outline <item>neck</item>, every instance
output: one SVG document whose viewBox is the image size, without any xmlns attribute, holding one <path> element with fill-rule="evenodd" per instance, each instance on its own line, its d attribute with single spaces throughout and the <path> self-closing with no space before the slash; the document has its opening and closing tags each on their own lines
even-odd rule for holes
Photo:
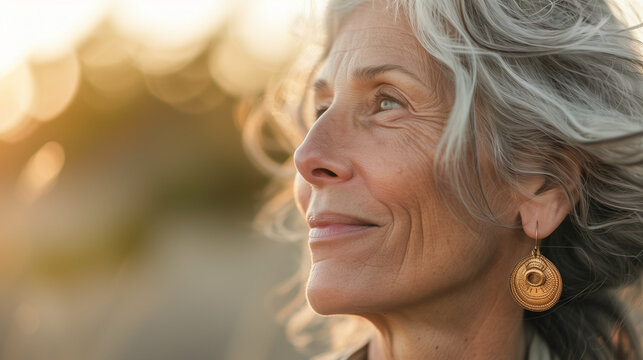
<svg viewBox="0 0 643 360">
<path fill-rule="evenodd" d="M 505 359 L 509 360 L 524 359 L 526 344 L 523 322 L 523 311 L 512 300 L 508 284 L 499 282 L 506 281 L 506 271 L 487 278 L 496 279 L 497 284 L 474 284 L 459 293 L 453 293 L 424 304 L 390 312 L 362 315 L 374 325 L 377 330 L 369 345 L 369 360 L 418 359 Z M 493 293 L 487 289 L 499 289 Z"/>
</svg>

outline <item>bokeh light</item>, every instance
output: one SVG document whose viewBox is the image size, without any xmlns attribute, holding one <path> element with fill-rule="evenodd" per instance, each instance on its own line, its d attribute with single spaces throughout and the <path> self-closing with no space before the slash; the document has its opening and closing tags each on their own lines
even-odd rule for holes
<svg viewBox="0 0 643 360">
<path fill-rule="evenodd" d="M 80 80 L 80 67 L 75 53 L 71 52 L 59 58 L 45 62 L 33 62 L 31 67 L 34 86 L 33 93 L 34 97 L 29 110 L 29 115 L 36 119 L 43 121 L 50 120 L 60 114 L 69 104 L 74 97 L 78 88 Z"/>
<path fill-rule="evenodd" d="M 111 19 L 119 31 L 125 36 L 130 37 L 140 43 L 153 47 L 177 47 L 207 38 L 223 24 L 229 12 L 233 1 L 225 0 L 192 0 L 188 1 L 176 0 L 116 0 Z"/>
<path fill-rule="evenodd" d="M 0 113 L 0 134 L 7 133 L 24 124 L 28 119 L 27 115 L 31 105 L 33 97 L 33 79 L 30 67 L 25 64 L 21 64 L 12 71 L 0 76 Z"/>
<path fill-rule="evenodd" d="M 46 191 L 52 185 L 62 169 L 65 158 L 65 154 L 61 145 L 53 141 L 45 144 L 28 160 L 19 178 L 17 186 L 17 194 L 24 202 L 31 202 Z"/>
<path fill-rule="evenodd" d="M 0 55 L 0 75 L 12 68 L 17 64 L 34 57 L 44 60 L 54 59 L 70 51 L 80 43 L 95 27 L 106 14 L 107 0 L 59 0 L 55 1 L 41 0 L 28 0 L 22 1 L 0 0 Z"/>
<path fill-rule="evenodd" d="M 0 359 L 191 359 L 299 358 L 272 317 L 279 308 L 265 308 L 267 293 L 296 270 L 298 250 L 268 242 L 252 230 L 251 224 L 267 179 L 254 168 L 243 152 L 238 124 L 234 119 L 239 103 L 263 92 L 269 80 L 280 76 L 295 59 L 305 32 L 296 28 L 310 12 L 310 6 L 296 0 L 161 0 L 0 0 L 0 235 L 0 327 L 5 329 L 0 337 Z"/>
<path fill-rule="evenodd" d="M 298 37 L 296 31 L 293 26 L 299 17 L 303 17 L 303 6 L 306 2 L 294 0 L 249 0 L 248 4 L 239 12 L 237 21 L 233 23 L 231 31 L 234 38 L 238 40 L 247 53 L 262 62 L 268 64 L 280 65 L 292 57 L 297 47 L 304 39 Z"/>
<path fill-rule="evenodd" d="M 229 93 L 239 96 L 256 94 L 263 89 L 270 77 L 271 72 L 258 66 L 257 62 L 239 43 L 229 39 L 225 39 L 215 48 L 212 51 L 210 59 L 210 71 L 213 79 Z"/>
</svg>

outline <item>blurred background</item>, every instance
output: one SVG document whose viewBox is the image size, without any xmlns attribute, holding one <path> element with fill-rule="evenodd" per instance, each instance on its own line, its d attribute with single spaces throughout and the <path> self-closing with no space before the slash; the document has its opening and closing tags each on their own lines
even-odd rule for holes
<svg viewBox="0 0 643 360">
<path fill-rule="evenodd" d="M 310 19 L 313 4 L 299 0 L 0 0 L 0 359 L 302 359 L 284 338 L 282 327 L 274 319 L 277 308 L 271 303 L 268 293 L 297 270 L 300 251 L 295 245 L 267 240 L 252 229 L 251 223 L 262 202 L 267 178 L 255 169 L 242 150 L 238 110 L 243 100 L 260 96 L 268 82 L 281 76 L 301 49 L 303 36 L 295 30 Z"/>
</svg>

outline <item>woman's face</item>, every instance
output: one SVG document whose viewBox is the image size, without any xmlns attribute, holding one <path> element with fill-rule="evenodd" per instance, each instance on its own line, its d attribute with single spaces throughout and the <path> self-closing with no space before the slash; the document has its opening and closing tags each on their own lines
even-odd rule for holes
<svg viewBox="0 0 643 360">
<path fill-rule="evenodd" d="M 452 216 L 438 196 L 432 166 L 435 149 L 444 127 L 451 106 L 449 85 L 442 81 L 438 71 L 401 16 L 395 21 L 392 14 L 369 3 L 352 12 L 335 41 L 313 87 L 317 119 L 294 156 L 298 173 L 295 186 L 296 200 L 310 227 L 309 242 L 313 262 L 307 289 L 308 301 L 316 311 L 323 314 L 348 313 L 368 313 L 431 301 L 460 288 L 467 287 L 489 269 L 501 241 L 487 239 Z"/>
</svg>

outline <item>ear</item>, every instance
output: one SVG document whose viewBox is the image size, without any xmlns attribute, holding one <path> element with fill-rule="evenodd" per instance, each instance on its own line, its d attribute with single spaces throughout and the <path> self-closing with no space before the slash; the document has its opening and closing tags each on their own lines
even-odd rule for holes
<svg viewBox="0 0 643 360">
<path fill-rule="evenodd" d="M 525 198 L 518 208 L 522 224 L 523 230 L 527 236 L 535 239 L 537 237 L 540 239 L 547 237 L 559 226 L 571 210 L 569 198 L 563 189 L 560 185 L 552 185 L 542 192 L 533 191 L 532 194 L 535 193 L 532 197 Z M 532 182 L 532 189 L 535 184 L 544 182 L 543 178 L 539 175 L 538 180 Z"/>
</svg>

